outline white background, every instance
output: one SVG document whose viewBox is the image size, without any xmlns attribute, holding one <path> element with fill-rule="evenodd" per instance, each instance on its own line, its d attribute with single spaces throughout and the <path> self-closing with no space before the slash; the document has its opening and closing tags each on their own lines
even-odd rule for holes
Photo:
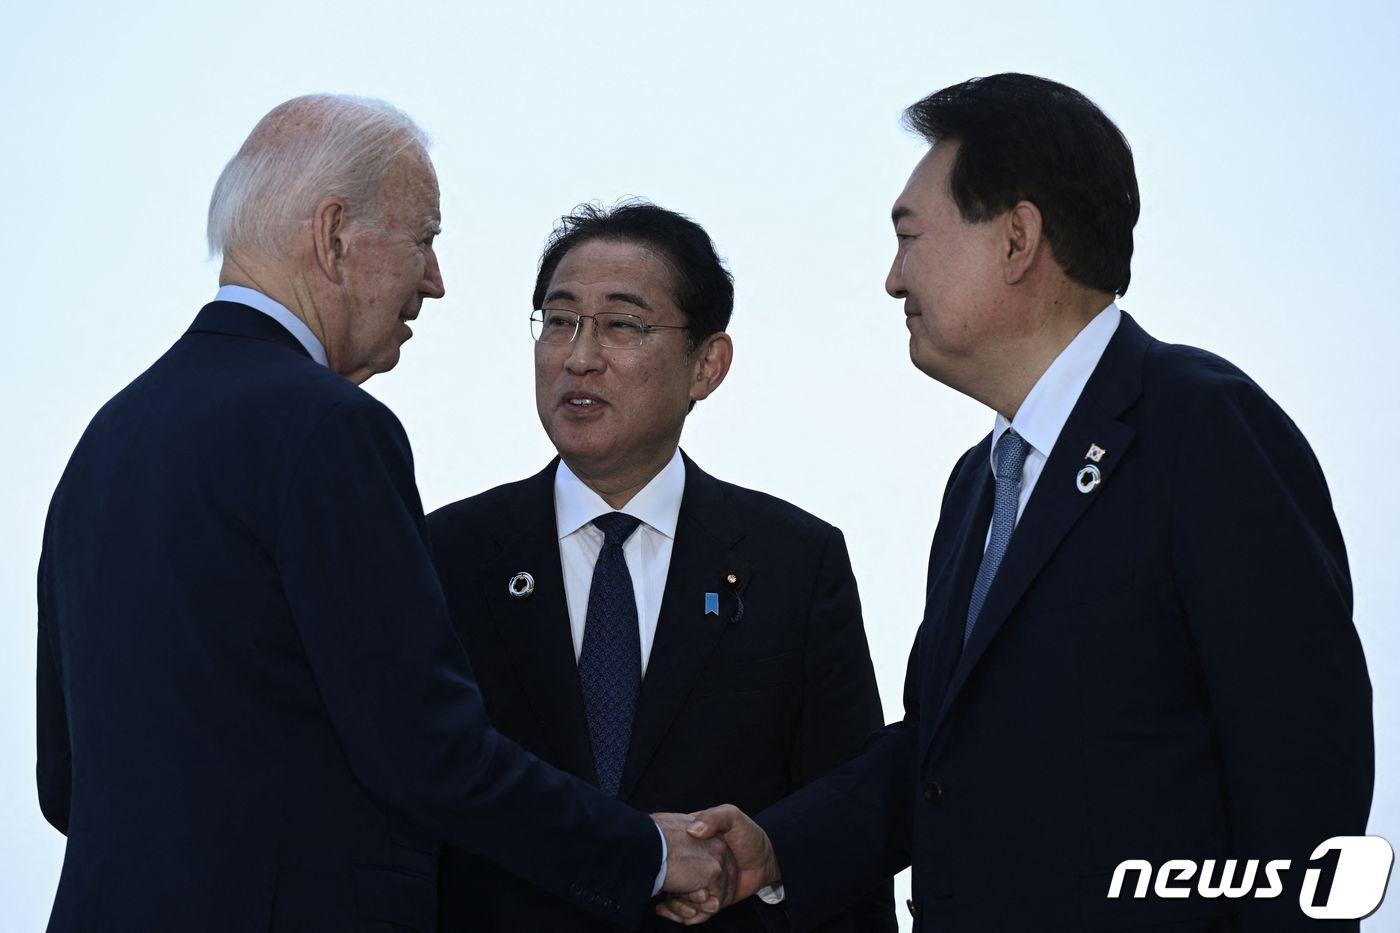
<svg viewBox="0 0 1400 933">
<path fill-rule="evenodd" d="M 1087 92 L 1118 122 L 1135 149 L 1143 202 L 1132 286 L 1122 305 L 1158 338 L 1208 347 L 1241 365 L 1295 418 L 1325 467 L 1351 558 L 1357 618 L 1374 682 L 1378 768 L 1371 831 L 1400 842 L 1400 659 L 1395 562 L 1397 422 L 1396 299 L 1398 16 L 1390 4 L 1040 3 L 698 4 L 344 3 L 210 5 L 9 3 L 0 14 L 0 204 L 0 295 L 4 296 L 0 483 L 0 927 L 42 929 L 60 868 L 64 840 L 41 819 L 33 786 L 34 577 L 44 508 L 70 451 L 92 412 L 173 342 L 215 289 L 217 269 L 203 248 L 203 215 L 214 179 L 258 118 L 282 99 L 316 90 L 380 96 L 405 109 L 430 131 L 443 191 L 445 300 L 426 306 L 398 369 L 367 386 L 398 413 L 414 442 L 420 486 L 428 508 L 536 471 L 552 453 L 534 415 L 527 315 L 537 253 L 555 218 L 580 201 L 642 194 L 705 224 L 736 275 L 735 364 L 727 384 L 692 415 L 683 445 L 712 474 L 779 494 L 844 528 L 856 568 L 887 716 L 897 716 L 906 653 L 920 616 L 926 553 L 944 480 L 958 455 L 991 427 L 991 413 L 919 374 L 909 363 L 901 307 L 881 290 L 894 245 L 887 212 L 923 146 L 899 128 L 900 109 L 932 90 L 975 75 L 1015 69 L 1050 76 Z M 1366 925 L 1371 932 L 1400 923 L 1394 904 Z"/>
</svg>

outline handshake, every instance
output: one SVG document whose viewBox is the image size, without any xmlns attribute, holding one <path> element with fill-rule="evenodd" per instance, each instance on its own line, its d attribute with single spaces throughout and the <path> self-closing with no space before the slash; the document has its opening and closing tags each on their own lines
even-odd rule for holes
<svg viewBox="0 0 1400 933">
<path fill-rule="evenodd" d="M 721 909 L 751 896 L 763 888 L 780 883 L 781 877 L 775 854 L 765 831 L 733 805 L 722 805 L 711 809 L 690 814 L 660 813 L 651 816 L 666 838 L 667 862 L 663 890 L 666 897 L 655 906 L 659 915 L 680 924 L 695 925 L 705 922 Z"/>
</svg>

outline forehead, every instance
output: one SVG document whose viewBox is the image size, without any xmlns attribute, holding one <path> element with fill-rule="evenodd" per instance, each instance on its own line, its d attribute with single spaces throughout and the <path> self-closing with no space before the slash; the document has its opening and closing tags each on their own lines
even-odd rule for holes
<svg viewBox="0 0 1400 933">
<path fill-rule="evenodd" d="M 642 295 L 655 309 L 660 301 L 673 306 L 670 269 L 658 255 L 647 247 L 633 243 L 602 240 L 590 240 L 569 249 L 556 267 L 546 290 L 546 296 L 561 290 L 569 291 L 578 301 L 587 298 L 605 298 L 610 293 L 624 292 Z"/>
<path fill-rule="evenodd" d="M 894 211 L 897 220 L 900 213 L 911 212 L 916 215 L 929 213 L 951 204 L 949 189 L 949 178 L 957 149 L 956 142 L 940 142 L 931 147 L 915 166 L 895 204 Z"/>
<path fill-rule="evenodd" d="M 426 218 L 437 219 L 439 215 L 439 191 L 436 173 L 428 156 L 420 149 L 413 149 L 398 156 L 390 166 L 380 190 L 386 207 L 389 212 L 407 221 L 416 221 Z"/>
</svg>

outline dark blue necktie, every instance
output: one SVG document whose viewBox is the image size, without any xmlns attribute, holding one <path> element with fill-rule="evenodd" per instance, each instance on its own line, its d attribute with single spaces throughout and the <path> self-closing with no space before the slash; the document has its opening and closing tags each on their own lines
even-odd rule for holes
<svg viewBox="0 0 1400 933">
<path fill-rule="evenodd" d="M 965 626 L 964 645 L 969 639 L 998 569 L 1006 553 L 1017 520 L 1022 474 L 1029 446 L 1014 430 L 1007 429 L 997 443 L 994 508 L 988 543 L 976 577 Z"/>
<path fill-rule="evenodd" d="M 632 580 L 624 558 L 623 545 L 640 524 L 640 520 L 617 511 L 594 518 L 592 524 L 604 533 L 604 542 L 594 569 L 590 590 L 579 670 L 588 727 L 600 790 L 616 796 L 628 748 L 641 680 L 641 659 L 639 622 Z"/>
</svg>

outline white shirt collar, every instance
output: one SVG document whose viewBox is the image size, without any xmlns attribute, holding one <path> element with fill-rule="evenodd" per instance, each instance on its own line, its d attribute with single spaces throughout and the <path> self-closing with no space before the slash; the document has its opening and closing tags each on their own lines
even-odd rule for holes
<svg viewBox="0 0 1400 933">
<path fill-rule="evenodd" d="M 238 303 L 252 308 L 274 319 L 292 334 L 314 360 L 323 366 L 327 365 L 327 357 L 323 346 L 305 322 L 280 303 L 258 291 L 237 285 L 223 285 L 216 294 L 214 300 Z"/>
<path fill-rule="evenodd" d="M 1055 359 L 1032 388 L 1011 422 L 998 412 L 995 420 L 990 459 L 994 476 L 996 444 L 1007 429 L 1012 428 L 1044 458 L 1048 458 L 1068 418 L 1118 326 L 1122 315 L 1115 303 L 1111 302 L 1091 320 Z"/>
<path fill-rule="evenodd" d="M 678 448 L 676 453 L 662 470 L 620 510 L 615 510 L 579 479 L 561 458 L 556 472 L 554 490 L 557 535 L 561 540 L 588 524 L 596 517 L 614 511 L 621 511 L 638 519 L 668 538 L 674 538 L 685 484 L 685 467 Z"/>
</svg>

